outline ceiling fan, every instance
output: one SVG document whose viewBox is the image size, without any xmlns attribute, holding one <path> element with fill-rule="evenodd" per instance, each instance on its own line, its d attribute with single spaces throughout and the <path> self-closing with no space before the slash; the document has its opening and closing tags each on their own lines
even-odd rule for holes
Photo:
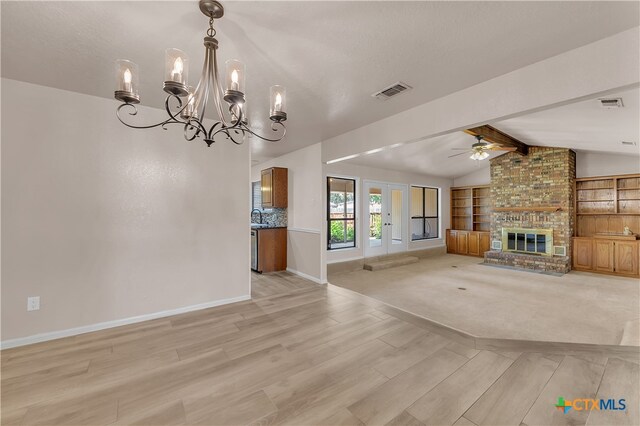
<svg viewBox="0 0 640 426">
<path fill-rule="evenodd" d="M 489 143 L 483 140 L 485 138 L 481 135 L 475 135 L 474 137 L 478 140 L 471 147 L 471 149 L 465 148 L 452 148 L 452 150 L 463 150 L 463 152 L 449 156 L 448 158 L 450 158 L 466 154 L 471 153 L 470 158 L 477 161 L 486 159 L 490 155 L 488 151 L 515 151 L 515 148 L 511 147 L 504 147 L 494 143 Z"/>
</svg>

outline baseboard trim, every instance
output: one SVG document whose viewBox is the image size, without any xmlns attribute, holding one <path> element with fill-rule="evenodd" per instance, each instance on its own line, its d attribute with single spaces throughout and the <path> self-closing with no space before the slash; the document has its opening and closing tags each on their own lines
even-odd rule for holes
<svg viewBox="0 0 640 426">
<path fill-rule="evenodd" d="M 98 323 L 74 328 L 56 331 L 38 334 L 21 338 L 7 340 L 0 342 L 0 349 L 7 349 L 42 342 L 73 336 L 77 335 L 116 327 L 175 315 L 209 308 L 234 303 L 251 300 L 251 295 L 238 296 L 240 297 L 223 299 L 194 305 L 137 316 L 116 320 Z"/>
<path fill-rule="evenodd" d="M 326 279 L 324 282 L 320 279 L 316 277 L 301 272 L 290 268 L 286 268 L 287 272 L 289 272 L 299 276 L 306 279 L 314 282 L 318 284 L 325 284 L 327 283 Z"/>
</svg>

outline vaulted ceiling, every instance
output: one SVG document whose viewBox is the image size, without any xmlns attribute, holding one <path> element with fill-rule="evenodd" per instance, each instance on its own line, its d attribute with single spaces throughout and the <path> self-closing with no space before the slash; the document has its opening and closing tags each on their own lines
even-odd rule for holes
<svg viewBox="0 0 640 426">
<path fill-rule="evenodd" d="M 597 99 L 591 99 L 493 123 L 491 125 L 529 145 L 569 148 L 579 152 L 599 152 L 603 153 L 638 156 L 638 163 L 640 168 L 640 89 L 636 88 L 606 96 L 622 98 L 624 107 L 615 109 L 603 109 Z M 392 148 L 376 153 L 361 156 L 348 161 L 355 164 L 452 178 L 462 176 L 482 167 L 488 167 L 488 160 L 480 161 L 472 161 L 467 154 L 452 158 L 448 156 L 458 153 L 451 148 L 470 147 L 475 141 L 474 137 L 462 132 L 456 132 L 451 134 Z M 501 155 L 501 151 L 492 151 L 490 158 Z M 623 141 L 636 143 L 636 145 L 621 144 Z"/>
<path fill-rule="evenodd" d="M 374 2 L 259 2 L 225 2 L 226 16 L 217 23 L 221 59 L 238 58 L 247 64 L 247 91 L 251 122 L 259 128 L 267 125 L 268 87 L 276 82 L 288 88 L 289 133 L 284 143 L 268 144 L 251 139 L 254 159 L 277 156 L 345 132 L 459 90 L 638 25 L 638 2 Z M 2 2 L 2 76 L 8 78 L 109 98 L 113 96 L 113 60 L 125 57 L 140 64 L 142 104 L 161 108 L 163 101 L 162 82 L 164 48 L 175 47 L 185 50 L 190 56 L 190 81 L 195 82 L 203 61 L 202 38 L 207 27 L 207 19 L 199 12 L 196 0 L 174 2 L 92 1 Z M 371 94 L 400 79 L 414 87 L 412 91 L 386 101 L 375 100 Z M 524 121 L 512 121 L 508 129 L 534 139 L 538 138 L 521 127 Z M 455 141 L 445 137 L 446 153 L 452 144 L 465 146 L 469 137 Z"/>
</svg>

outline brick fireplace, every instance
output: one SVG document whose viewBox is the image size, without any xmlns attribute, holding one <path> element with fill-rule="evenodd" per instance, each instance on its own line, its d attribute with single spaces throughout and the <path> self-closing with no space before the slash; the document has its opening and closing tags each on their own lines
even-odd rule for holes
<svg viewBox="0 0 640 426">
<path fill-rule="evenodd" d="M 575 153 L 569 149 L 537 147 L 530 147 L 528 156 L 522 156 L 514 152 L 509 153 L 490 160 L 491 185 L 490 194 L 493 211 L 491 215 L 491 232 L 492 250 L 485 253 L 484 263 L 548 272 L 567 273 L 571 268 L 571 240 L 574 228 L 574 196 L 573 187 L 575 180 Z M 533 236 L 545 230 L 552 235 L 553 246 L 557 249 L 535 254 L 524 252 L 532 250 L 509 250 L 503 244 L 503 230 L 522 229 L 522 244 L 526 246 Z M 567 255 L 558 255 L 564 250 Z"/>
</svg>

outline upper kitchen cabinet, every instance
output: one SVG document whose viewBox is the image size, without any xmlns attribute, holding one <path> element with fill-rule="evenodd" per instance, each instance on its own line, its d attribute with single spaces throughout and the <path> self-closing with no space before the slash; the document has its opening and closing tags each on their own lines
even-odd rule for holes
<svg viewBox="0 0 640 426">
<path fill-rule="evenodd" d="M 267 169 L 261 171 L 261 184 L 262 206 L 264 208 L 288 208 L 288 169 L 284 168 L 275 167 Z"/>
</svg>

